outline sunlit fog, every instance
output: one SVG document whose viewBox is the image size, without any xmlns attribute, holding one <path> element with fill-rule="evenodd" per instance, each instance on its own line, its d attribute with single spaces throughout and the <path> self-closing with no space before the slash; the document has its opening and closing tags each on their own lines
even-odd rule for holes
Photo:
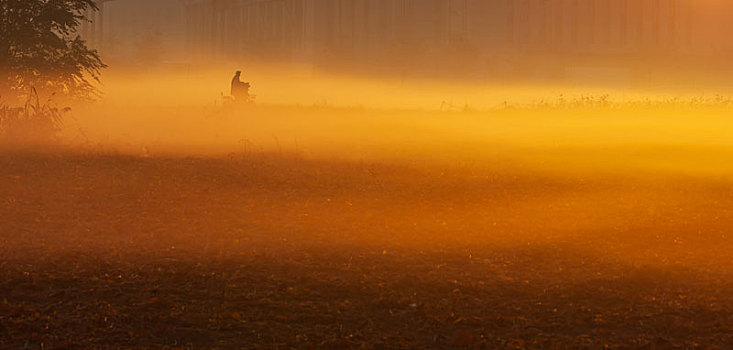
<svg viewBox="0 0 733 350">
<path fill-rule="evenodd" d="M 725 349 L 733 347 L 733 212 L 733 4 L 720 0 L 139 0 L 0 1 L 0 236 L 0 348 L 321 349 Z"/>
</svg>

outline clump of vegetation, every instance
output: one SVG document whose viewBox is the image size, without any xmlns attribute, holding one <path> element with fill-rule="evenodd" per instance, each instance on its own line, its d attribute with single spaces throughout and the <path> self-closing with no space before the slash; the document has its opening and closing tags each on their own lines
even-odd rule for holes
<svg viewBox="0 0 733 350">
<path fill-rule="evenodd" d="M 88 21 L 88 10 L 98 10 L 95 0 L 61 0 L 57 1 L 39 0 L 28 0 L 20 1 L 0 0 L 0 49 L 0 94 L 6 98 L 23 97 L 32 86 L 44 96 L 48 95 L 67 96 L 73 98 L 90 98 L 98 93 L 92 82 L 98 81 L 100 70 L 106 67 L 96 50 L 90 49 L 78 33 L 78 29 L 83 21 Z"/>
<path fill-rule="evenodd" d="M 78 33 L 79 26 L 88 19 L 88 12 L 98 10 L 95 0 L 26 0 L 22 1 L 0 0 L 0 54 L 0 95 L 5 99 L 5 103 L 0 103 L 0 139 L 4 142 L 45 143 L 56 140 L 61 127 L 63 116 L 68 109 L 59 108 L 47 97 L 54 96 L 57 100 L 95 98 L 99 93 L 93 82 L 98 82 L 101 69 L 106 67 L 97 51 L 88 47 L 86 42 Z"/>
<path fill-rule="evenodd" d="M 60 108 L 56 106 L 49 100 L 42 104 L 36 89 L 31 89 L 31 92 L 23 105 L 19 107 L 12 107 L 0 103 L 0 141 L 7 143 L 18 143 L 45 144 L 57 141 L 57 138 L 63 124 L 63 115 L 69 111 L 69 108 Z"/>
</svg>

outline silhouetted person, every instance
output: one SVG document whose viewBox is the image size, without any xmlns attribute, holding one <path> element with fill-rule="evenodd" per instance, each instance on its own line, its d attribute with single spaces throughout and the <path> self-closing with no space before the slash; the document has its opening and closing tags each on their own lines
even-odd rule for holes
<svg viewBox="0 0 733 350">
<path fill-rule="evenodd" d="M 240 101 L 245 102 L 249 100 L 249 95 L 250 83 L 240 81 L 241 71 L 236 71 L 236 72 L 231 82 L 231 94 L 235 101 Z"/>
</svg>

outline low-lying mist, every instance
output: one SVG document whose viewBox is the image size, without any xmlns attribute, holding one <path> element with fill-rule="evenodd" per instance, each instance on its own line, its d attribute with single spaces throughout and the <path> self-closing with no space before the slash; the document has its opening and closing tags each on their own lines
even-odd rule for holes
<svg viewBox="0 0 733 350">
<path fill-rule="evenodd" d="M 613 87 L 534 84 L 462 83 L 321 75 L 300 67 L 258 66 L 243 70 L 243 80 L 252 82 L 255 105 L 236 105 L 225 101 L 231 76 L 237 67 L 206 70 L 180 69 L 163 71 L 133 72 L 112 69 L 104 78 L 104 98 L 92 104 L 75 107 L 66 123 L 64 135 L 69 142 L 134 155 L 206 155 L 236 153 L 269 153 L 292 154 L 306 158 L 472 167 L 520 166 L 544 171 L 637 172 L 669 171 L 689 174 L 724 175 L 733 170 L 728 161 L 733 144 L 728 132 L 733 124 L 730 118 L 731 101 L 716 92 L 693 90 L 648 90 Z"/>
<path fill-rule="evenodd" d="M 254 105 L 225 104 L 231 70 L 175 73 L 110 71 L 106 75 L 103 100 L 74 107 L 66 116 L 58 153 L 0 149 L 0 251 L 7 298 L 0 305 L 0 328 L 18 336 L 0 339 L 0 347 L 22 348 L 28 339 L 75 340 L 83 348 L 134 344 L 201 348 L 256 344 L 310 348 L 348 347 L 453 348 L 475 344 L 488 348 L 617 348 L 731 348 L 733 218 L 731 102 L 724 94 L 616 91 L 586 87 L 424 82 L 324 76 L 305 72 L 252 68 L 243 72 L 258 97 Z"/>
</svg>

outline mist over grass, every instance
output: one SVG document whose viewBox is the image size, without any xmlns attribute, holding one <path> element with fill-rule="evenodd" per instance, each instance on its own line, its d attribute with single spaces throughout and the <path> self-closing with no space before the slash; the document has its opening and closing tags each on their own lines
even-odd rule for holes
<svg viewBox="0 0 733 350">
<path fill-rule="evenodd" d="M 212 155 L 242 152 L 293 154 L 312 159 L 389 162 L 419 165 L 490 167 L 494 164 L 512 164 L 544 171 L 635 172 L 671 171 L 675 172 L 724 175 L 733 170 L 727 161 L 733 145 L 727 132 L 733 125 L 731 100 L 723 93 L 694 91 L 651 91 L 548 85 L 505 85 L 426 81 L 422 82 L 326 76 L 294 70 L 284 72 L 266 67 L 244 72 L 244 80 L 252 81 L 258 104 L 251 106 L 227 105 L 221 94 L 226 94 L 228 71 L 194 71 L 186 73 L 122 74 L 114 71 L 104 80 L 108 87 L 104 99 L 92 105 L 77 106 L 64 132 L 65 138 L 74 142 L 134 155 Z"/>
<path fill-rule="evenodd" d="M 678 96 L 622 96 L 593 91 L 548 93 L 547 87 L 454 87 L 477 94 L 461 103 L 451 103 L 450 84 L 416 87 L 408 83 L 308 77 L 269 80 L 253 77 L 257 105 L 227 105 L 217 91 L 225 80 L 158 74 L 109 77 L 106 97 L 97 103 L 72 106 L 55 143 L 40 150 L 27 140 L 0 149 L 0 252 L 4 266 L 0 271 L 0 326 L 8 336 L 0 338 L 0 347 L 19 348 L 34 344 L 88 348 L 150 347 L 233 348 L 243 346 L 310 348 L 362 347 L 427 348 L 609 348 L 729 348 L 731 343 L 733 218 L 731 104 L 725 95 Z M 329 90 L 335 98 L 324 101 L 313 97 Z"/>
</svg>

